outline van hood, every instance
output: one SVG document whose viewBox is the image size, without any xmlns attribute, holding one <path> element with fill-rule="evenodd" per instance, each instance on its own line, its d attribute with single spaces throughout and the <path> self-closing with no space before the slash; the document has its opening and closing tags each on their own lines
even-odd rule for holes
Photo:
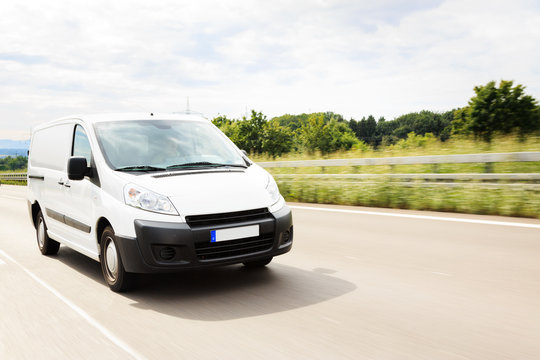
<svg viewBox="0 0 540 360">
<path fill-rule="evenodd" d="M 142 175 L 135 175 L 127 173 L 118 173 L 124 180 L 160 194 L 169 197 L 179 214 L 183 216 L 230 212 L 269 207 L 271 203 L 270 196 L 265 188 L 268 182 L 268 174 L 263 168 L 253 165 L 246 169 L 211 169 L 178 171 L 167 173 L 154 173 Z"/>
</svg>

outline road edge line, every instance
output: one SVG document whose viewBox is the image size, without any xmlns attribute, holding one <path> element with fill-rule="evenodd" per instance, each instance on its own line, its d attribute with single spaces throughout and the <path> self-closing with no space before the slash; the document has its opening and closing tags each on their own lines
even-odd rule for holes
<svg viewBox="0 0 540 360">
<path fill-rule="evenodd" d="M 136 359 L 146 360 L 146 358 L 140 354 L 102 325 L 81 308 L 68 299 L 29 270 L 18 262 L 0 248 L 0 254 L 6 259 L 18 266 L 34 280 L 58 298 L 100 332 L 110 341 Z"/>
<path fill-rule="evenodd" d="M 405 214 L 401 214 L 381 212 L 359 210 L 339 209 L 319 207 L 288 205 L 292 209 L 299 209 L 345 213 L 382 216 L 397 217 L 420 219 L 441 221 L 456 222 L 472 223 L 490 225 L 508 226 L 540 229 L 540 224 L 533 224 L 513 222 L 494 221 L 490 220 L 470 219 L 455 218 L 436 216 Z"/>
</svg>

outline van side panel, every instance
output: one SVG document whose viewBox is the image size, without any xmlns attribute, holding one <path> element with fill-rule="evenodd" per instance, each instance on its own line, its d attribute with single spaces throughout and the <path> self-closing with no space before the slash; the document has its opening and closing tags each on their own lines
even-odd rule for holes
<svg viewBox="0 0 540 360">
<path fill-rule="evenodd" d="M 29 159 L 28 174 L 36 178 L 29 178 L 29 191 L 31 191 L 34 199 L 39 202 L 47 224 L 49 236 L 54 239 L 62 242 L 60 238 L 65 237 L 66 226 L 59 219 L 59 214 L 65 214 L 65 193 L 63 184 L 67 181 L 67 162 L 71 150 L 71 146 L 74 124 L 58 124 L 35 131 L 33 135 Z"/>
<path fill-rule="evenodd" d="M 63 124 L 42 129 L 35 132 L 32 141 L 31 155 L 29 161 L 33 167 L 40 167 L 58 171 L 62 171 L 66 169 L 68 159 L 71 149 L 71 142 L 74 124 Z"/>
</svg>

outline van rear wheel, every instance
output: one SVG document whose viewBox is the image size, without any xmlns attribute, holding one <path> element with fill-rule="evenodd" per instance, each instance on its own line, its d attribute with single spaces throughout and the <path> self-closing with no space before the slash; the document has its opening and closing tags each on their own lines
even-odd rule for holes
<svg viewBox="0 0 540 360">
<path fill-rule="evenodd" d="M 47 233 L 47 227 L 43 215 L 40 210 L 37 215 L 36 226 L 36 234 L 38 247 L 40 251 L 43 255 L 54 255 L 59 251 L 60 243 L 50 238 Z"/>
<path fill-rule="evenodd" d="M 118 251 L 117 241 L 113 229 L 109 226 L 107 226 L 102 233 L 100 245 L 101 246 L 100 259 L 101 266 L 105 281 L 106 281 L 112 291 L 119 292 L 126 291 L 132 288 L 134 284 L 134 274 L 125 271 L 119 250 Z"/>
</svg>

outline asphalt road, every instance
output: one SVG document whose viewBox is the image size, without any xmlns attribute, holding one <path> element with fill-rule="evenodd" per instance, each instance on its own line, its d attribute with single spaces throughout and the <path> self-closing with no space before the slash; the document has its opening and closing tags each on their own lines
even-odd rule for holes
<svg viewBox="0 0 540 360">
<path fill-rule="evenodd" d="M 24 188 L 1 185 L 0 193 L 0 359 L 343 359 L 540 359 L 540 224 L 538 220 L 321 205 L 294 204 L 295 242 L 292 252 L 276 258 L 266 269 L 248 271 L 241 266 L 230 266 L 211 270 L 141 277 L 138 290 L 124 294 L 111 293 L 104 281 L 98 263 L 62 246 L 57 256 L 45 257 L 39 253 L 27 212 Z"/>
</svg>

